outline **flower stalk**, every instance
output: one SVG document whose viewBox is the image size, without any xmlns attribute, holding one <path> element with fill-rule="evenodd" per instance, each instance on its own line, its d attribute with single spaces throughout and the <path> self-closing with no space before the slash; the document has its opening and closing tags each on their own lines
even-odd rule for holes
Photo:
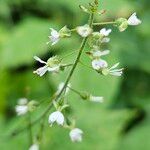
<svg viewBox="0 0 150 150">
<path fill-rule="evenodd" d="M 93 23 L 93 26 L 98 26 L 105 25 L 116 24 L 116 22 L 114 21 L 110 21 L 112 22 L 103 22 L 97 23 Z"/>
</svg>

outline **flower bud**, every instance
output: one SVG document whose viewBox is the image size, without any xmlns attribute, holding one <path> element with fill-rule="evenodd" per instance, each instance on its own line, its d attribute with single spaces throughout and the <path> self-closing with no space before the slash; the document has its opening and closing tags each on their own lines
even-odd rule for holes
<svg viewBox="0 0 150 150">
<path fill-rule="evenodd" d="M 28 105 L 29 111 L 34 111 L 37 107 L 38 106 L 38 102 L 33 100 L 29 102 Z"/>
<path fill-rule="evenodd" d="M 64 26 L 59 32 L 61 38 L 62 36 L 62 38 L 71 36 L 71 33 L 70 29 L 67 28 L 67 26 Z"/>
<path fill-rule="evenodd" d="M 105 68 L 101 70 L 103 71 L 101 73 L 106 76 L 107 75 L 109 74 L 109 69 Z"/>
<path fill-rule="evenodd" d="M 58 56 L 54 56 L 50 58 L 47 60 L 47 65 L 50 67 L 54 67 L 59 65 L 60 63 L 60 58 L 59 60 Z"/>
<path fill-rule="evenodd" d="M 120 18 L 116 20 L 116 23 L 120 32 L 122 32 L 126 30 L 128 26 L 128 23 L 127 19 L 123 18 Z"/>
<path fill-rule="evenodd" d="M 81 5 L 79 5 L 80 8 L 83 12 L 88 13 L 89 13 L 89 10 L 85 7 Z"/>
</svg>

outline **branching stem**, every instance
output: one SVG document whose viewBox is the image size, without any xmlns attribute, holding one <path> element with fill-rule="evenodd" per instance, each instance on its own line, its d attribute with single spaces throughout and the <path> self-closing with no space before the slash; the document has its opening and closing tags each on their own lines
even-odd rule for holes
<svg viewBox="0 0 150 150">
<path fill-rule="evenodd" d="M 88 39 L 88 37 L 84 37 L 86 38 L 83 38 L 82 42 L 78 51 L 78 55 L 77 56 L 70 72 L 67 78 L 63 87 L 59 93 L 53 100 L 53 101 L 57 101 L 55 102 L 59 101 L 60 98 L 64 92 L 74 72 L 76 68 L 78 63 L 79 63 L 81 55 Z M 45 117 L 51 108 L 52 108 L 53 104 L 52 101 L 47 108 L 39 118 L 30 124 L 28 124 L 28 126 L 19 130 L 14 131 L 12 134 L 14 137 L 14 135 L 18 135 L 20 133 L 26 130 L 27 127 L 28 129 L 28 127 L 33 125 L 40 121 L 43 117 Z M 92 12 L 90 15 L 89 22 L 88 24 L 92 29 L 93 23 L 94 14 Z"/>
</svg>

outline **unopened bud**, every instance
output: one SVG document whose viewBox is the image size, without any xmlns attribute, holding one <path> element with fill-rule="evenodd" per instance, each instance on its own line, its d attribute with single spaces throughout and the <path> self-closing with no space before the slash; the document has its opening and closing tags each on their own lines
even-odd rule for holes
<svg viewBox="0 0 150 150">
<path fill-rule="evenodd" d="M 62 38 L 71 36 L 71 33 L 70 29 L 67 28 L 67 26 L 64 26 L 59 32 L 61 38 L 62 36 Z"/>
<path fill-rule="evenodd" d="M 89 13 L 89 10 L 85 7 L 81 5 L 79 5 L 80 8 L 83 12 L 88 13 Z"/>
<path fill-rule="evenodd" d="M 127 19 L 123 18 L 120 18 L 116 20 L 116 23 L 120 32 L 122 32 L 126 30 L 128 26 L 128 23 Z"/>
</svg>

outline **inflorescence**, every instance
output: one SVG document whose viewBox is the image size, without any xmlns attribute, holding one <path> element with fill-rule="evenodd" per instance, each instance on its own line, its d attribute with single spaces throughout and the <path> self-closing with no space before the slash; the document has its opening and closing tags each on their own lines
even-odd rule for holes
<svg viewBox="0 0 150 150">
<path fill-rule="evenodd" d="M 59 56 L 54 56 L 45 61 L 34 55 L 34 59 L 44 65 L 33 72 L 41 77 L 45 75 L 46 72 L 54 73 L 58 73 L 61 71 L 63 71 L 71 65 L 72 68 L 67 78 L 67 80 L 59 85 L 57 90 L 52 97 L 52 104 L 48 107 L 48 111 L 46 110 L 45 114 L 47 114 L 52 106 L 54 105 L 55 111 L 49 114 L 48 121 L 51 127 L 55 123 L 60 126 L 61 126 L 70 130 L 69 136 L 73 142 L 81 142 L 82 140 L 83 131 L 76 127 L 74 119 L 68 124 L 66 120 L 68 120 L 63 112 L 69 105 L 64 99 L 70 90 L 78 94 L 83 100 L 102 103 L 105 99 L 101 96 L 94 96 L 86 92 L 80 92 L 72 88 L 70 84 L 70 80 L 73 73 L 77 65 L 80 60 L 81 54 L 87 41 L 91 50 L 86 52 L 86 56 L 91 59 L 91 68 L 99 74 L 106 76 L 109 75 L 117 76 L 121 76 L 123 72 L 123 68 L 118 69 L 119 63 L 117 63 L 111 66 L 103 57 L 110 54 L 110 50 L 106 50 L 102 49 L 102 45 L 110 42 L 109 36 L 113 30 L 111 29 L 102 28 L 100 31 L 94 31 L 94 26 L 111 24 L 117 27 L 121 33 L 126 30 L 128 26 L 133 26 L 141 24 L 141 21 L 137 17 L 135 12 L 128 19 L 124 18 L 119 18 L 114 21 L 98 23 L 94 23 L 94 15 L 97 14 L 102 15 L 101 11 L 98 10 L 98 1 L 96 0 L 92 3 L 90 3 L 88 7 L 80 6 L 81 10 L 89 15 L 89 22 L 83 26 L 79 26 L 73 29 L 69 29 L 66 25 L 58 31 L 50 27 L 50 33 L 49 40 L 46 44 L 51 44 L 52 47 L 59 42 L 63 38 L 71 38 L 72 32 L 76 32 L 83 39 L 80 47 L 79 52 L 75 61 L 72 65 L 64 64 Z M 37 105 L 38 105 L 36 101 L 29 101 L 25 98 L 23 98 L 18 101 L 18 105 L 16 107 L 16 111 L 19 116 L 24 115 L 29 112 L 34 111 Z M 29 150 L 39 150 L 39 141 L 36 140 L 31 146 Z"/>
</svg>

